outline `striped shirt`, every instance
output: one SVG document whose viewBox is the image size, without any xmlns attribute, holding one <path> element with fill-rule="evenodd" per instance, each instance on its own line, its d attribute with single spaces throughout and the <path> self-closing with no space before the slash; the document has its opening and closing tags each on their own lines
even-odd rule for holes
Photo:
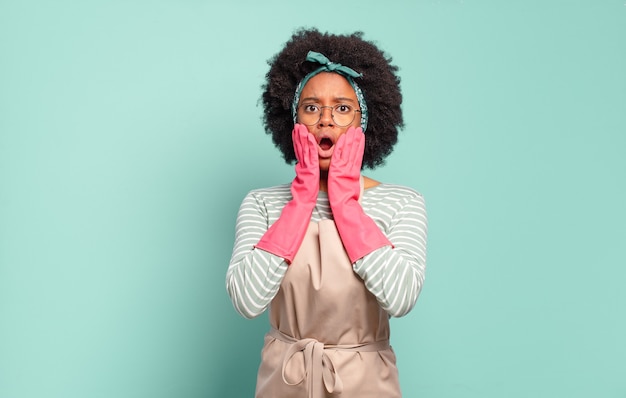
<svg viewBox="0 0 626 398">
<path fill-rule="evenodd" d="M 414 307 L 425 278 L 427 225 L 426 211 L 423 196 L 408 187 L 383 183 L 365 190 L 361 198 L 361 204 L 366 214 L 372 218 L 394 247 L 386 246 L 372 252 L 353 263 L 353 269 L 363 280 L 367 289 L 376 297 L 380 305 L 391 316 L 399 317 L 405 315 Z M 271 224 L 278 219 L 285 204 L 291 199 L 290 183 L 278 186 L 250 191 L 241 204 L 236 222 L 234 247 L 226 278 L 226 287 L 236 310 L 246 318 L 256 317 L 266 310 L 277 293 L 288 266 L 284 259 L 263 250 L 254 248 Z M 312 223 L 333 218 L 327 192 L 320 191 L 311 219 Z"/>
</svg>

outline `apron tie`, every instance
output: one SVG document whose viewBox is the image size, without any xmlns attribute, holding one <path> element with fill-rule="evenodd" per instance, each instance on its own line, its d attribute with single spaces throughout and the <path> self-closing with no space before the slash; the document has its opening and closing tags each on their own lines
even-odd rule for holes
<svg viewBox="0 0 626 398">
<path fill-rule="evenodd" d="M 340 394 L 343 390 L 343 383 L 330 356 L 326 354 L 325 350 L 328 349 L 346 351 L 364 351 L 368 352 L 381 351 L 390 348 L 388 340 L 371 343 L 366 343 L 351 345 L 326 345 L 313 338 L 307 338 L 298 340 L 281 332 L 274 328 L 269 331 L 269 335 L 277 339 L 290 345 L 283 358 L 282 373 L 283 382 L 288 385 L 293 386 L 300 384 L 306 380 L 307 384 L 307 389 L 309 398 L 323 397 L 324 393 L 321 389 L 321 383 L 315 383 L 321 379 L 327 392 Z M 292 376 L 288 374 L 287 370 L 289 362 L 293 359 L 294 355 L 302 351 L 304 358 L 304 375 L 298 380 L 293 380 Z"/>
</svg>

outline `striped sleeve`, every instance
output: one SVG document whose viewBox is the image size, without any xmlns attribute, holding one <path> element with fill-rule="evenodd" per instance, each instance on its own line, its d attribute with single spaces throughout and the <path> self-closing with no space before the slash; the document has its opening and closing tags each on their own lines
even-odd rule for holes
<svg viewBox="0 0 626 398">
<path fill-rule="evenodd" d="M 424 200 L 420 194 L 407 188 L 389 185 L 383 185 L 374 194 L 364 197 L 363 203 L 364 211 L 374 219 L 395 247 L 385 246 L 356 261 L 353 265 L 354 270 L 363 280 L 368 290 L 375 295 L 379 303 L 391 316 L 400 317 L 406 315 L 415 305 L 425 279 L 426 256 L 427 220 Z"/>
<path fill-rule="evenodd" d="M 288 267 L 284 259 L 262 250 L 253 248 L 268 229 L 270 221 L 278 218 L 280 211 L 289 198 L 289 186 L 280 186 L 271 189 L 266 197 L 261 198 L 258 191 L 251 191 L 243 200 L 238 213 L 235 230 L 235 241 L 231 258 L 226 277 L 226 287 L 235 308 L 241 315 L 247 318 L 253 318 L 264 312 L 278 291 L 282 280 Z M 266 202 L 273 203 L 276 206 L 266 206 Z"/>
</svg>

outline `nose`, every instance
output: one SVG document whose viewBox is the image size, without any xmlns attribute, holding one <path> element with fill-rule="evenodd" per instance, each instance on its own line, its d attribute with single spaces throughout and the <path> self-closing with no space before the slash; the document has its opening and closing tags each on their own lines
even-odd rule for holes
<svg viewBox="0 0 626 398">
<path fill-rule="evenodd" d="M 325 106 L 320 108 L 320 118 L 318 123 L 322 126 L 330 126 L 334 124 L 334 121 L 332 115 L 333 109 L 334 108 L 329 106 L 327 107 Z"/>
</svg>

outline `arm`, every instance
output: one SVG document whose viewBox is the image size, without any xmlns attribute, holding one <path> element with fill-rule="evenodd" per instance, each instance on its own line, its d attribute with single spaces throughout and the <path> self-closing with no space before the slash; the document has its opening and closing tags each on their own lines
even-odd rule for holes
<svg viewBox="0 0 626 398">
<path fill-rule="evenodd" d="M 365 137 L 360 128 L 350 128 L 338 139 L 329 170 L 328 189 L 329 198 L 336 226 L 354 270 L 362 278 L 369 291 L 376 296 L 381 306 L 392 316 L 403 316 L 413 308 L 423 284 L 425 267 L 426 223 L 426 215 L 422 197 L 412 190 L 395 188 L 380 196 L 368 208 L 378 219 L 378 224 L 364 209 L 358 199 L 361 193 L 360 180 L 360 172 L 365 142 Z"/>
<path fill-rule="evenodd" d="M 292 133 L 292 138 L 297 161 L 295 168 L 296 175 L 285 195 L 288 199 L 277 204 L 275 198 L 271 199 L 272 206 L 279 209 L 281 215 L 270 219 L 275 220 L 271 225 L 266 202 L 261 203 L 250 195 L 243 202 L 239 213 L 236 228 L 236 241 L 232 259 L 227 274 L 227 289 L 236 308 L 243 316 L 250 318 L 258 315 L 264 311 L 276 294 L 287 268 L 295 256 L 302 242 L 317 199 L 319 187 L 319 167 L 316 141 L 304 125 L 296 124 Z"/>
<path fill-rule="evenodd" d="M 425 277 L 426 260 L 427 218 L 423 196 L 409 190 L 409 195 L 404 194 L 390 204 L 389 198 L 396 199 L 391 191 L 381 194 L 381 201 L 377 203 L 364 203 L 369 213 L 382 223 L 387 236 L 393 244 L 393 248 L 387 246 L 374 251 L 353 263 L 353 269 L 363 280 L 368 290 L 375 295 L 382 308 L 392 316 L 398 317 L 406 315 L 414 306 L 422 288 Z M 379 205 L 384 202 L 384 206 Z"/>
<path fill-rule="evenodd" d="M 365 136 L 360 128 L 350 127 L 337 141 L 331 160 L 328 176 L 328 195 L 335 223 L 345 249 L 352 264 L 371 252 L 386 246 L 392 246 L 392 244 L 375 223 L 371 217 L 364 212 L 359 200 L 361 193 L 361 177 L 360 173 L 365 145 Z"/>
<path fill-rule="evenodd" d="M 238 213 L 235 231 L 235 241 L 232 255 L 226 277 L 226 287 L 235 308 L 241 315 L 247 318 L 253 318 L 264 312 L 276 294 L 288 266 L 286 261 L 282 257 L 274 255 L 266 251 L 254 248 L 254 246 L 267 231 L 269 222 L 272 217 L 271 211 L 279 212 L 281 208 L 273 209 L 268 209 L 254 193 L 250 193 L 244 198 Z M 289 186 L 284 186 L 283 191 L 277 190 L 275 199 L 280 202 L 282 197 L 287 198 L 289 194 Z"/>
</svg>

